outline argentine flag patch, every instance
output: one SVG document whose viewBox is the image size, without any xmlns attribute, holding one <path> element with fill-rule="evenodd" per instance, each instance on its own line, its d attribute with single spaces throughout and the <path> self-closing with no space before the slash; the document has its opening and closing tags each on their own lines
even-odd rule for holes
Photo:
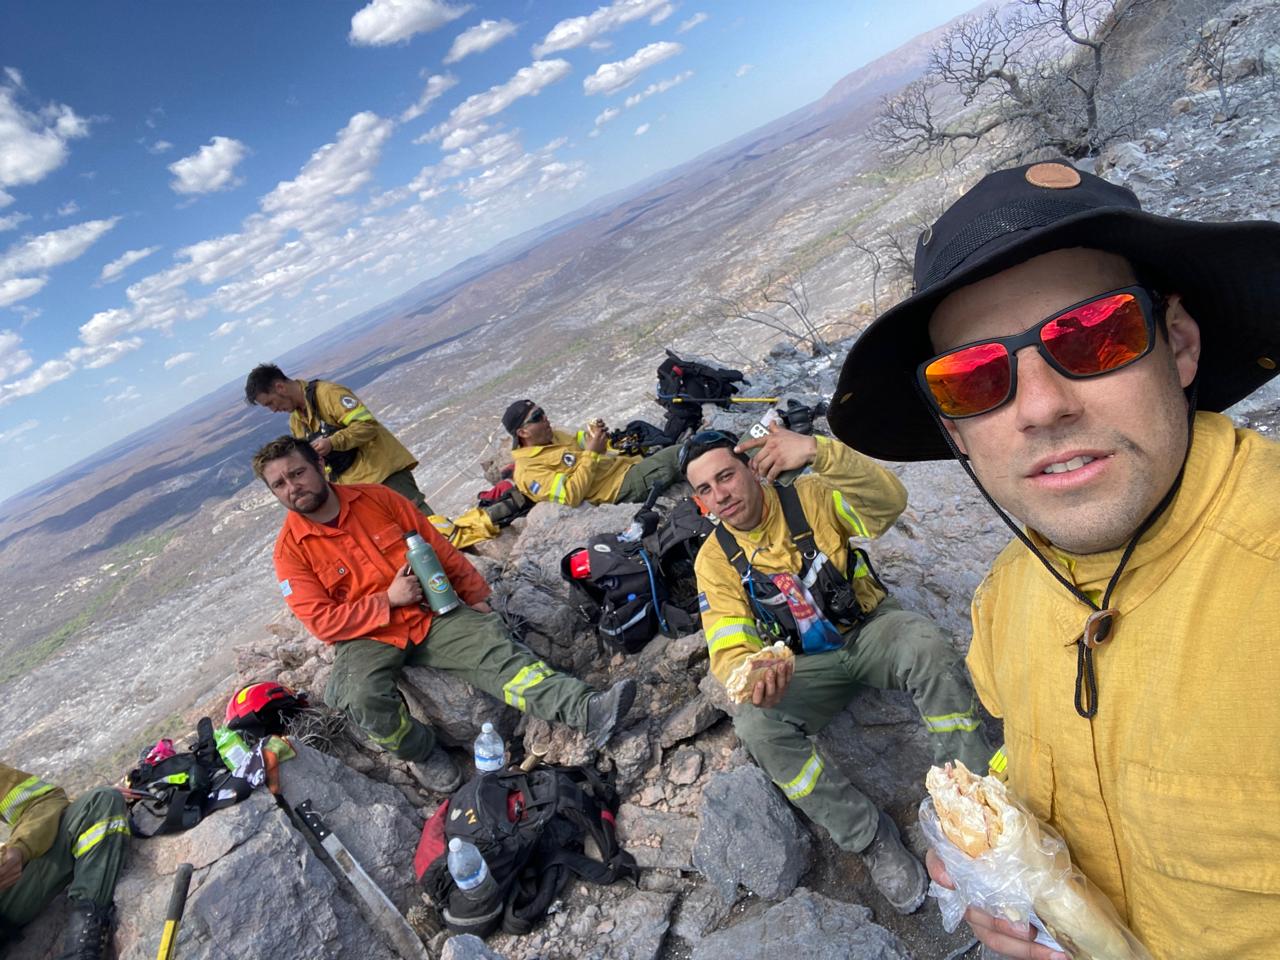
<svg viewBox="0 0 1280 960">
<path fill-rule="evenodd" d="M 530 487 L 531 493 L 536 494 L 540 491 L 541 486 L 538 481 L 531 481 Z"/>
<path fill-rule="evenodd" d="M 283 597 L 289 597 L 292 593 L 292 588 L 288 579 L 284 579 L 279 582 L 279 586 Z"/>
<path fill-rule="evenodd" d="M 700 592 L 697 597 L 698 603 L 698 608 L 700 613 L 705 613 L 709 612 L 709 603 L 705 592 Z"/>
</svg>

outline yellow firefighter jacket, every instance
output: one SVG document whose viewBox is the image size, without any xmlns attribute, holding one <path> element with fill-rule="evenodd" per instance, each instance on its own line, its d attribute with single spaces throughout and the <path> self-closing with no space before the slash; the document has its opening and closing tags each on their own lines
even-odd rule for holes
<svg viewBox="0 0 1280 960">
<path fill-rule="evenodd" d="M 594 453 L 583 449 L 584 434 L 580 431 L 576 436 L 564 431 L 554 430 L 554 443 L 542 446 L 521 446 L 512 451 L 515 467 L 513 481 L 521 492 L 535 501 L 547 501 L 574 506 L 586 501 L 596 504 L 615 502 L 628 470 L 642 459 L 641 457 Z"/>
<path fill-rule="evenodd" d="M 320 429 L 322 421 L 344 428 L 330 437 L 334 451 L 359 450 L 356 460 L 335 479 L 335 483 L 379 483 L 393 473 L 417 466 L 417 461 L 389 430 L 378 422 L 369 410 L 350 390 L 339 384 L 321 380 L 316 387 L 316 410 L 304 401 L 305 408 L 290 413 L 290 431 L 294 437 L 304 438 Z M 298 380 L 297 384 L 304 392 L 308 381 Z"/>
<path fill-rule="evenodd" d="M 875 538 L 888 529 L 907 505 L 906 490 L 896 476 L 867 457 L 838 442 L 819 436 L 813 472 L 796 478 L 795 488 L 814 534 L 815 545 L 843 572 L 847 570 L 850 537 Z M 711 672 L 724 684 L 737 663 L 763 646 L 743 583 L 714 535 L 704 542 L 695 561 L 703 625 L 709 648 Z M 759 527 L 748 532 L 728 527 L 753 567 L 765 574 L 785 572 L 799 573 L 803 560 L 793 544 L 774 488 L 764 486 L 765 514 Z M 865 563 L 852 572 L 854 592 L 865 612 L 873 609 L 885 595 L 870 579 Z"/>
<path fill-rule="evenodd" d="M 1108 639 L 1094 651 L 1099 704 L 1093 721 L 1078 716 L 1073 705 L 1078 637 L 1088 613 L 1019 542 L 1008 546 L 974 596 L 974 636 L 968 659 L 978 695 L 993 714 L 1004 718 L 1008 782 L 1017 795 L 1065 836 L 1075 863 L 1111 898 L 1119 912 L 1158 960 L 1259 960 L 1277 957 L 1280 917 L 1280 507 L 1280 446 L 1215 414 L 1199 413 L 1182 485 L 1171 506 L 1136 548 L 1111 599 L 1119 614 Z M 1061 571 L 1085 592 L 1104 589 L 1122 552 L 1066 557 L 1035 538 Z"/>
<path fill-rule="evenodd" d="M 47 783 L 34 776 L 0 762 L 0 817 L 10 830 L 6 844 L 19 850 L 23 857 L 24 866 L 47 852 L 54 843 L 63 811 L 69 804 L 63 789 Z"/>
</svg>

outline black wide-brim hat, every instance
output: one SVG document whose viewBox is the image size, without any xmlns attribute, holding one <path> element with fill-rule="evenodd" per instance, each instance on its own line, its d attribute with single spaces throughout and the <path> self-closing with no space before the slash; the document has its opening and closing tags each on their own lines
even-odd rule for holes
<svg viewBox="0 0 1280 960">
<path fill-rule="evenodd" d="M 1144 214 L 1134 193 L 1063 162 L 1032 164 L 989 174 L 952 205 L 917 241 L 913 295 L 879 317 L 863 332 L 846 357 L 827 419 L 837 438 L 859 451 L 887 461 L 947 460 L 953 455 L 916 384 L 916 366 L 936 354 L 927 335 L 927 323 L 939 302 L 952 292 L 1039 255 L 1061 249 L 1084 247 L 1126 256 L 1163 294 L 1179 294 L 1201 331 L 1197 408 L 1220 412 L 1275 377 L 1280 359 L 1280 224 L 1264 220 L 1214 224 Z"/>
</svg>

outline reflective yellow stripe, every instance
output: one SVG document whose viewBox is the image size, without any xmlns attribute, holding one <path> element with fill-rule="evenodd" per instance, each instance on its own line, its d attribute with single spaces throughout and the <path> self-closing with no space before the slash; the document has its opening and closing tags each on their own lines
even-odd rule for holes
<svg viewBox="0 0 1280 960">
<path fill-rule="evenodd" d="M 525 696 L 529 690 L 555 673 L 544 661 L 538 661 L 523 668 L 510 680 L 503 687 L 504 699 L 506 703 L 523 711 L 526 707 Z"/>
<path fill-rule="evenodd" d="M 55 789 L 53 785 L 44 782 L 35 776 L 31 776 L 9 791 L 0 802 L 0 815 L 7 824 L 14 824 L 18 820 L 31 802 Z"/>
<path fill-rule="evenodd" d="M 412 728 L 412 720 L 406 708 L 402 702 L 399 709 L 400 722 L 398 728 L 390 735 L 383 737 L 372 735 L 373 741 L 390 750 L 397 750 L 402 745 L 403 741 Z"/>
<path fill-rule="evenodd" d="M 822 759 L 813 747 L 810 757 L 796 777 L 786 783 L 776 783 L 789 800 L 793 802 L 803 798 L 812 792 L 824 768 Z"/>
<path fill-rule="evenodd" d="M 707 640 L 709 653 L 714 653 L 724 648 L 738 645 L 744 641 L 761 648 L 763 645 L 752 618 L 742 617 L 722 617 L 716 621 L 712 629 L 707 635 Z"/>
<path fill-rule="evenodd" d="M 551 502 L 566 503 L 567 497 L 565 490 L 565 481 L 566 475 L 562 473 L 556 473 L 549 496 Z"/>
<path fill-rule="evenodd" d="M 853 552 L 854 560 L 854 567 L 852 575 L 853 579 L 863 578 L 869 576 L 870 570 L 868 563 L 862 553 L 855 551 Z"/>
<path fill-rule="evenodd" d="M 1007 766 L 1007 756 L 1003 744 L 992 756 L 989 762 L 989 769 L 991 773 L 998 774 L 1003 774 Z"/>
<path fill-rule="evenodd" d="M 836 510 L 850 530 L 859 537 L 868 538 L 867 528 L 860 517 L 845 501 L 840 491 L 833 491 L 833 498 Z"/>
<path fill-rule="evenodd" d="M 73 858 L 79 859 L 91 850 L 105 837 L 112 834 L 122 834 L 126 835 L 130 833 L 126 818 L 118 816 L 97 822 L 78 835 L 72 850 Z"/>
<path fill-rule="evenodd" d="M 961 731 L 970 732 L 979 729 L 980 721 L 976 716 L 975 710 L 972 706 L 968 711 L 941 715 L 922 715 L 926 728 L 930 731 L 936 733 Z"/>
<path fill-rule="evenodd" d="M 354 421 L 372 421 L 374 418 L 368 409 L 362 404 L 343 417 L 341 422 L 345 426 Z"/>
</svg>

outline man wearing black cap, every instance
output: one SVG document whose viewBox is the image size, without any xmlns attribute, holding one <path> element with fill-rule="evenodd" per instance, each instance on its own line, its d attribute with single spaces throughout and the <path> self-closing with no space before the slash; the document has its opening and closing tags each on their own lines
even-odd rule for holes
<svg viewBox="0 0 1280 960">
<path fill-rule="evenodd" d="M 980 698 L 1005 723 L 1007 780 L 1019 798 L 1066 837 L 1075 863 L 1103 890 L 1155 958 L 1274 957 L 1274 931 L 1280 928 L 1280 830 L 1273 812 L 1280 797 L 1280 739 L 1275 735 L 1276 690 L 1280 688 L 1280 510 L 1280 447 L 1216 414 L 1274 377 L 1280 348 L 1280 225 L 1263 221 L 1212 225 L 1146 215 L 1132 193 L 1063 163 L 1038 163 L 986 176 L 924 232 L 917 246 L 914 295 L 878 319 L 855 344 L 845 364 L 828 421 L 842 441 L 891 461 L 957 458 L 1022 541 L 1005 549 L 975 594 L 969 664 Z M 972 907 L 967 916 L 982 941 L 1005 956 L 1040 959 L 1066 956 Z M 877 418 L 858 415 L 866 401 L 875 401 Z M 934 879 L 950 880 L 933 859 Z"/>
<path fill-rule="evenodd" d="M 678 446 L 667 447 L 647 457 L 616 455 L 607 450 L 608 433 L 604 421 L 597 418 L 576 435 L 554 429 L 542 408 L 530 399 L 511 402 L 502 418 L 503 426 L 511 436 L 515 469 L 513 480 L 519 490 L 530 499 L 575 506 L 584 501 L 594 503 L 643 503 L 655 484 L 664 489 L 680 477 L 676 462 Z"/>
</svg>

